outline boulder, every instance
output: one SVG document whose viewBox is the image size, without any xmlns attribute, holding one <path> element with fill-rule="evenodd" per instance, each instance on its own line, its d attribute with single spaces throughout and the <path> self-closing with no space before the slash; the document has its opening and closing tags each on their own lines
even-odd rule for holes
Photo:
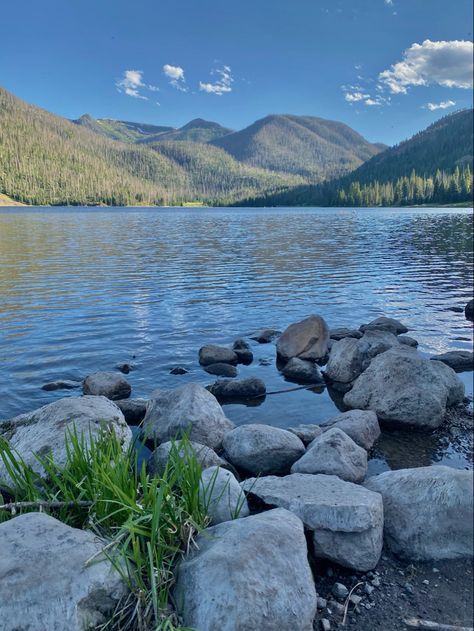
<svg viewBox="0 0 474 631">
<path fill-rule="evenodd" d="M 298 383 L 320 383 L 324 381 L 317 365 L 313 362 L 295 357 L 289 360 L 283 368 L 282 373 L 287 380 Z"/>
<path fill-rule="evenodd" d="M 367 473 L 367 454 L 365 450 L 357 445 L 350 437 L 338 428 L 331 428 L 313 440 L 304 455 L 291 466 L 291 473 L 325 474 L 336 475 L 344 480 L 357 483 L 363 481 Z"/>
<path fill-rule="evenodd" d="M 288 361 L 295 357 L 302 359 L 317 361 L 325 357 L 328 353 L 329 329 L 324 319 L 317 315 L 312 315 L 300 322 L 292 324 L 284 331 L 278 340 L 277 345 L 277 354 L 280 359 Z"/>
<path fill-rule="evenodd" d="M 82 386 L 82 381 L 66 380 L 58 380 L 46 383 L 42 387 L 43 390 L 48 391 L 54 391 L 62 389 L 74 389 L 78 388 Z"/>
<path fill-rule="evenodd" d="M 318 436 L 322 434 L 322 429 L 319 425 L 313 424 L 302 424 L 292 427 L 288 427 L 287 430 L 300 438 L 304 445 L 308 445 L 312 441 Z"/>
<path fill-rule="evenodd" d="M 417 340 L 412 337 L 405 335 L 398 335 L 397 338 L 399 342 L 399 343 L 404 344 L 408 346 L 413 348 L 417 348 L 419 344 Z"/>
<path fill-rule="evenodd" d="M 330 338 L 334 340 L 338 341 L 347 337 L 356 338 L 360 339 L 363 335 L 361 331 L 348 328 L 349 327 L 341 327 L 337 328 L 330 329 Z"/>
<path fill-rule="evenodd" d="M 120 374 L 112 372 L 96 372 L 86 377 L 83 383 L 83 395 L 104 396 L 112 400 L 118 400 L 128 398 L 131 393 L 131 387 L 127 380 Z"/>
<path fill-rule="evenodd" d="M 176 584 L 173 590 L 173 598 L 184 625 L 202 631 L 276 631 L 312 631 L 316 608 L 316 592 L 310 567 L 307 558 L 307 548 L 302 521 L 284 509 L 276 509 L 264 513 L 219 524 L 200 533 L 190 554 L 181 561 L 178 567 Z"/>
<path fill-rule="evenodd" d="M 466 305 L 464 311 L 466 319 L 471 320 L 469 321 L 474 321 L 474 299 L 471 299 Z"/>
<path fill-rule="evenodd" d="M 35 455 L 43 457 L 50 454 L 59 466 L 65 465 L 67 458 L 66 444 L 69 432 L 75 431 L 88 445 L 91 437 L 96 438 L 104 431 L 113 432 L 119 437 L 125 450 L 130 444 L 132 435 L 121 411 L 112 401 L 102 396 L 84 396 L 63 398 L 31 412 L 0 423 L 0 435 L 7 439 L 10 445 L 32 469 L 42 477 L 46 473 Z M 12 482 L 0 458 L 0 478 L 10 483 Z"/>
<path fill-rule="evenodd" d="M 226 417 L 220 405 L 214 396 L 208 390 L 197 384 L 189 383 L 170 391 L 155 391 L 147 407 L 147 411 L 143 423 L 142 438 L 162 443 L 180 437 L 185 433 L 192 440 L 203 444 L 215 450 L 220 450 L 224 435 L 234 427 L 233 423 Z"/>
<path fill-rule="evenodd" d="M 275 329 L 269 328 L 265 328 L 267 329 L 262 329 L 254 333 L 249 338 L 261 344 L 271 343 L 275 338 L 281 335 L 281 331 Z"/>
<path fill-rule="evenodd" d="M 32 512 L 20 515 L 0 525 L 0 538 L 2 545 L 0 560 L 0 626 L 3 631 L 66 631 L 87 631 L 107 622 L 119 601 L 127 592 L 125 581 L 105 554 L 100 554 L 107 542 L 103 541 L 94 533 L 70 527 L 43 513 Z M 95 562 L 87 563 L 94 556 Z"/>
<path fill-rule="evenodd" d="M 264 383 L 261 379 L 254 377 L 250 377 L 240 380 L 222 379 L 218 380 L 213 384 L 206 387 L 217 399 L 222 401 L 243 400 L 258 397 L 263 397 L 266 393 L 266 387 Z"/>
<path fill-rule="evenodd" d="M 234 351 L 225 347 L 213 345 L 204 345 L 199 351 L 199 363 L 203 366 L 207 366 L 213 364 L 223 363 L 235 365 L 238 363 L 238 357 Z"/>
<path fill-rule="evenodd" d="M 320 425 L 320 430 L 324 432 L 332 428 L 338 428 L 344 432 L 358 445 L 367 451 L 371 449 L 380 435 L 380 428 L 376 414 L 372 411 L 356 410 L 352 410 L 333 417 Z"/>
<path fill-rule="evenodd" d="M 472 371 L 474 368 L 473 364 L 474 362 L 474 353 L 469 351 L 456 350 L 458 351 L 451 351 L 430 357 L 431 360 L 439 361 L 449 366 L 457 372 Z"/>
<path fill-rule="evenodd" d="M 262 424 L 241 425 L 225 435 L 223 443 L 224 450 L 230 461 L 236 468 L 252 475 L 284 474 L 290 471 L 291 465 L 304 454 L 305 450 L 303 443 L 298 437 L 289 431 Z"/>
<path fill-rule="evenodd" d="M 473 471 L 459 470 L 444 466 L 430 466 L 417 468 L 389 471 L 368 479 L 364 486 L 371 490 L 382 494 L 385 519 L 384 533 L 386 542 L 392 551 L 403 558 L 427 561 L 465 557 L 471 557 L 473 553 Z"/>
<path fill-rule="evenodd" d="M 394 424 L 419 427 L 435 428 L 442 423 L 447 407 L 462 402 L 464 395 L 464 385 L 454 371 L 443 363 L 431 361 L 423 358 L 414 351 L 403 346 L 399 349 L 392 349 L 375 357 L 367 368 L 356 380 L 352 388 L 344 397 L 344 404 L 350 408 L 374 411 L 380 421 Z"/>
<path fill-rule="evenodd" d="M 126 422 L 130 425 L 139 425 L 145 416 L 148 401 L 145 399 L 125 399 L 115 401 L 115 403 L 123 413 Z"/>
<path fill-rule="evenodd" d="M 403 324 L 399 321 L 395 319 L 386 317 L 380 317 L 367 324 L 363 325 L 359 328 L 363 332 L 370 330 L 381 330 L 389 332 L 395 335 L 403 334 L 408 332 L 408 328 Z"/>
<path fill-rule="evenodd" d="M 248 504 L 244 493 L 235 477 L 230 471 L 223 469 L 218 466 L 211 466 L 203 471 L 201 476 L 199 493 L 212 524 L 213 525 L 239 518 L 247 517 L 249 514 Z"/>
<path fill-rule="evenodd" d="M 207 446 L 190 440 L 190 447 L 198 462 L 201 466 L 203 470 L 213 466 L 229 467 L 228 463 L 223 459 L 218 456 L 214 450 Z M 162 476 L 164 472 L 170 456 L 171 451 L 173 446 L 173 442 L 169 441 L 158 446 L 151 454 L 147 462 L 147 469 L 150 474 Z M 175 445 L 181 456 L 186 457 L 186 452 L 180 441 L 176 441 Z"/>
<path fill-rule="evenodd" d="M 242 339 L 237 339 L 233 344 L 232 349 L 237 356 L 239 363 L 246 365 L 250 365 L 253 360 L 253 354 L 251 350 L 250 346 L 246 341 Z"/>
<path fill-rule="evenodd" d="M 312 531 L 315 555 L 319 558 L 328 559 L 343 566 L 360 571 L 367 571 L 373 569 L 379 561 L 383 540 L 383 508 L 381 495 L 356 484 L 346 482 L 335 476 L 329 475 L 315 475 L 295 473 L 284 477 L 270 476 L 245 480 L 241 485 L 246 492 L 257 497 L 268 506 L 276 506 L 285 508 L 299 516 L 307 528 Z"/>
<path fill-rule="evenodd" d="M 204 366 L 204 370 L 208 373 L 213 375 L 225 377 L 232 378 L 237 376 L 237 371 L 236 367 L 230 364 L 222 363 L 215 363 L 217 364 L 212 364 Z"/>
</svg>

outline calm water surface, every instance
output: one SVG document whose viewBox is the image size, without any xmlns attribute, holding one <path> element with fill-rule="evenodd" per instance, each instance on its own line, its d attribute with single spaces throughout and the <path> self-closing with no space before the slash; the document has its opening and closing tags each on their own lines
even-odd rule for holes
<svg viewBox="0 0 474 631">
<path fill-rule="evenodd" d="M 42 384 L 60 378 L 79 379 L 96 370 L 113 370 L 117 363 L 132 362 L 136 369 L 128 375 L 135 397 L 147 397 L 156 386 L 170 388 L 192 380 L 206 385 L 214 380 L 199 367 L 196 354 L 203 343 L 227 344 L 262 327 L 282 328 L 312 313 L 321 313 L 331 326 L 358 326 L 380 315 L 395 316 L 407 324 L 425 354 L 472 348 L 472 325 L 452 308 L 463 308 L 472 294 L 472 211 L 468 209 L 367 210 L 329 209 L 34 209 L 0 209 L 0 418 L 7 418 L 76 392 L 43 392 Z M 303 422 L 320 422 L 338 411 L 328 392 L 318 393 L 302 390 L 270 396 L 259 406 L 226 405 L 226 413 L 236 424 L 259 422 L 285 427 Z M 409 436 L 397 433 L 385 435 L 371 464 L 372 470 L 444 462 L 458 467 L 466 466 L 466 458 L 456 446 L 434 436 Z M 239 368 L 240 376 L 257 375 L 265 381 L 269 391 L 290 388 L 275 368 L 275 346 L 254 344 L 255 364 Z M 185 376 L 170 376 L 169 369 L 177 364 L 191 371 Z M 462 373 L 468 392 L 472 394 L 472 373 Z M 272 366 L 260 366 L 258 359 L 272 359 Z"/>
</svg>

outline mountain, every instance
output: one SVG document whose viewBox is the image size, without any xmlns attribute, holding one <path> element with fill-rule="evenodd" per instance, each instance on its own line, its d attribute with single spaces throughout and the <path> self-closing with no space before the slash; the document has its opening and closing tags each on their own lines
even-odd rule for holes
<svg viewBox="0 0 474 631">
<path fill-rule="evenodd" d="M 90 205 L 104 204 L 121 205 L 178 204 L 190 201 L 200 201 L 204 203 L 230 203 L 247 196 L 258 195 L 300 184 L 304 181 L 294 176 L 274 173 L 239 163 L 219 149 L 195 143 L 183 143 L 183 150 L 159 142 L 157 147 L 119 142 L 89 129 L 87 124 L 77 124 L 24 102 L 0 87 L 0 193 L 27 204 Z"/>
<path fill-rule="evenodd" d="M 284 172 L 301 175 L 314 183 L 328 178 L 335 177 L 352 170 L 381 151 L 380 145 L 371 144 L 355 131 L 343 123 L 308 116 L 270 115 L 241 130 L 212 141 L 213 145 L 221 147 L 238 160 L 250 165 L 280 172 Z"/>
<path fill-rule="evenodd" d="M 420 203 L 448 203 L 469 201 L 472 197 L 473 131 L 473 109 L 467 109 L 445 116 L 411 138 L 376 155 L 346 176 L 314 186 L 302 186 L 262 199 L 253 200 L 251 204 L 288 205 L 394 205 Z"/>
<path fill-rule="evenodd" d="M 188 141 L 200 143 L 206 143 L 230 134 L 233 130 L 224 127 L 217 123 L 198 118 L 191 121 L 182 127 L 177 129 L 172 129 L 149 138 L 145 138 L 140 142 L 173 141 Z"/>
</svg>

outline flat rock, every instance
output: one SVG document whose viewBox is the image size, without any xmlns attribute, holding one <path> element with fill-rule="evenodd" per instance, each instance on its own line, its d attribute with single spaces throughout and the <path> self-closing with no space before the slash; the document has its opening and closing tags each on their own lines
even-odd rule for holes
<svg viewBox="0 0 474 631">
<path fill-rule="evenodd" d="M 265 328 L 267 329 L 262 329 L 254 333 L 249 338 L 261 344 L 271 343 L 275 338 L 281 335 L 281 331 L 271 328 Z"/>
<path fill-rule="evenodd" d="M 87 631 L 106 622 L 113 612 L 118 602 L 128 592 L 125 583 L 109 559 L 99 554 L 106 544 L 94 533 L 70 527 L 43 513 L 26 513 L 0 524 L 1 553 L 0 558 L 0 624 L 2 631 Z M 96 562 L 85 565 L 91 557 L 96 557 Z"/>
<path fill-rule="evenodd" d="M 142 438 L 162 443 L 180 437 L 186 433 L 191 440 L 208 446 L 215 450 L 221 449 L 223 436 L 235 426 L 226 416 L 216 398 L 207 390 L 198 384 L 190 383 L 170 391 L 163 390 L 154 392 L 148 404 L 143 424 Z"/>
<path fill-rule="evenodd" d="M 104 431 L 113 432 L 119 437 L 125 450 L 130 445 L 132 434 L 121 411 L 114 402 L 102 396 L 83 396 L 81 397 L 65 397 L 31 412 L 0 423 L 0 435 L 7 439 L 10 445 L 35 472 L 42 476 L 46 473 L 35 455 L 44 457 L 50 453 L 57 465 L 64 466 L 67 460 L 66 442 L 68 433 L 74 430 L 82 437 L 87 445 L 91 437 L 96 438 Z M 0 459 L 0 479 L 12 483 L 4 465 Z"/>
<path fill-rule="evenodd" d="M 357 483 L 363 481 L 367 472 L 367 454 L 365 450 L 357 445 L 350 437 L 338 428 L 331 428 L 313 440 L 304 455 L 291 466 L 291 473 L 325 474 L 336 475 L 344 480 Z"/>
<path fill-rule="evenodd" d="M 147 469 L 150 474 L 162 476 L 164 472 L 170 456 L 173 446 L 173 442 L 168 441 L 158 446 L 151 454 L 147 462 Z M 192 452 L 201 466 L 203 470 L 214 466 L 229 467 L 228 463 L 217 455 L 215 451 L 209 447 L 200 443 L 193 441 L 189 441 Z M 187 453 L 180 441 L 176 441 L 175 446 L 181 456 L 186 457 Z"/>
<path fill-rule="evenodd" d="M 74 389 L 82 387 L 82 381 L 66 380 L 57 380 L 55 381 L 46 383 L 42 387 L 43 390 L 48 391 L 54 391 L 62 389 Z"/>
<path fill-rule="evenodd" d="M 469 321 L 474 321 L 474 299 L 471 299 L 466 305 L 464 311 L 466 319 L 471 320 Z"/>
<path fill-rule="evenodd" d="M 125 399 L 129 397 L 131 393 L 131 387 L 127 380 L 120 374 L 112 372 L 96 372 L 86 377 L 83 383 L 83 394 L 87 395 L 104 396 L 112 400 L 116 400 Z"/>
<path fill-rule="evenodd" d="M 338 328 L 334 328 L 330 329 L 330 338 L 337 341 L 343 339 L 347 337 L 360 339 L 363 336 L 362 332 L 358 330 L 347 328 L 349 327 L 340 327 Z"/>
<path fill-rule="evenodd" d="M 237 339 L 233 344 L 232 349 L 237 356 L 239 363 L 246 365 L 250 365 L 253 360 L 253 354 L 251 350 L 250 345 L 246 341 L 242 339 Z"/>
<path fill-rule="evenodd" d="M 123 413 L 126 422 L 130 425 L 139 425 L 144 418 L 146 413 L 146 409 L 148 401 L 145 399 L 126 399 L 122 400 L 116 400 L 115 403 Z"/>
<path fill-rule="evenodd" d="M 232 378 L 237 376 L 237 371 L 236 367 L 230 364 L 220 363 L 215 363 L 217 364 L 212 364 L 204 366 L 204 370 L 208 373 L 213 375 L 225 377 Z"/>
<path fill-rule="evenodd" d="M 282 373 L 287 380 L 297 383 L 320 383 L 324 381 L 318 366 L 314 362 L 307 360 L 303 360 L 296 357 L 289 360 L 283 368 Z"/>
<path fill-rule="evenodd" d="M 199 493 L 205 507 L 207 514 L 210 518 L 213 525 L 239 518 L 243 518 L 249 516 L 249 510 L 247 501 L 244 493 L 234 475 L 229 471 L 217 466 L 211 466 L 203 471 L 201 476 Z"/>
<path fill-rule="evenodd" d="M 395 335 L 403 334 L 408 332 L 408 328 L 402 323 L 398 320 L 392 318 L 384 317 L 380 317 L 367 324 L 361 326 L 360 329 L 363 332 L 370 330 L 382 330 L 387 331 Z"/>
<path fill-rule="evenodd" d="M 310 567 L 307 558 L 307 548 L 302 521 L 284 509 L 276 509 L 260 514 L 219 524 L 200 533 L 191 553 L 179 563 L 173 595 L 184 626 L 206 631 L 312 631 L 316 608 L 316 592 Z"/>
<path fill-rule="evenodd" d="M 301 424 L 296 426 L 287 428 L 287 432 L 288 431 L 294 434 L 306 445 L 307 445 L 323 432 L 322 428 L 316 424 Z"/>
<path fill-rule="evenodd" d="M 346 482 L 335 476 L 302 474 L 296 473 L 284 477 L 270 476 L 245 480 L 241 485 L 246 492 L 259 498 L 268 506 L 276 506 L 285 508 L 299 516 L 309 530 L 313 531 L 313 540 L 316 557 L 328 559 L 343 566 L 362 571 L 372 570 L 377 564 L 381 554 L 383 539 L 383 508 L 381 495 L 356 484 Z"/>
<path fill-rule="evenodd" d="M 400 349 L 392 349 L 377 356 L 372 360 L 369 366 L 356 380 L 352 388 L 344 397 L 344 403 L 347 407 L 374 411 L 380 421 L 405 426 L 435 428 L 442 423 L 447 406 L 455 405 L 462 402 L 464 395 L 464 385 L 454 371 L 445 364 L 425 359 L 412 350 L 402 346 Z"/>
<path fill-rule="evenodd" d="M 306 360 L 311 360 L 315 361 L 320 360 L 328 354 L 329 329 L 324 319 L 318 315 L 312 315 L 307 318 L 297 323 L 291 324 L 282 334 L 279 338 L 277 344 L 277 354 L 280 359 L 288 361 L 295 357 Z"/>
<path fill-rule="evenodd" d="M 204 366 L 223 363 L 235 365 L 238 363 L 238 358 L 235 352 L 229 348 L 213 345 L 204 345 L 199 351 L 199 363 Z"/>
<path fill-rule="evenodd" d="M 320 425 L 320 430 L 324 432 L 332 428 L 338 428 L 344 432 L 359 446 L 368 451 L 372 448 L 375 442 L 379 437 L 381 432 L 377 417 L 375 413 L 369 410 L 351 410 L 331 418 Z"/>
<path fill-rule="evenodd" d="M 389 471 L 368 479 L 365 484 L 368 489 L 381 493 L 383 499 L 385 519 L 384 533 L 386 541 L 392 551 L 403 558 L 426 561 L 467 557 L 471 557 L 473 553 L 473 471 L 459 470 L 444 466 L 430 466 L 417 468 Z"/>
<path fill-rule="evenodd" d="M 304 443 L 294 434 L 285 430 L 262 424 L 250 424 L 237 427 L 226 435 L 223 442 L 223 446 L 226 454 L 231 463 L 238 469 L 253 475 L 282 474 L 289 472 L 291 465 L 305 453 Z"/>
<path fill-rule="evenodd" d="M 213 384 L 206 387 L 218 400 L 224 401 L 243 400 L 266 395 L 266 388 L 265 384 L 261 379 L 254 377 L 237 380 L 225 379 L 218 380 Z"/>
<path fill-rule="evenodd" d="M 474 368 L 474 354 L 470 351 L 457 350 L 455 351 L 451 351 L 430 357 L 431 360 L 439 361 L 449 366 L 457 372 L 472 371 Z"/>
</svg>

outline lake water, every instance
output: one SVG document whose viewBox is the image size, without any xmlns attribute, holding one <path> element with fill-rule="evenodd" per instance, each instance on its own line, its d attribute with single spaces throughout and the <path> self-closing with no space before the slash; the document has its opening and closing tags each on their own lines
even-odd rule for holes
<svg viewBox="0 0 474 631">
<path fill-rule="evenodd" d="M 173 388 L 189 380 L 206 385 L 214 380 L 198 366 L 197 351 L 205 343 L 227 344 L 262 327 L 283 328 L 315 312 L 323 316 L 331 326 L 358 326 L 384 314 L 402 319 L 427 355 L 454 349 L 472 349 L 472 324 L 452 308 L 463 308 L 473 292 L 472 217 L 471 209 L 112 209 L 0 209 L 0 418 L 8 418 L 78 391 L 45 392 L 40 386 L 58 378 L 79 379 L 96 370 L 113 370 L 118 363 L 131 362 L 136 368 L 127 376 L 133 388 L 132 397 L 147 397 L 155 387 Z M 229 405 L 224 409 L 235 424 L 258 422 L 283 427 L 303 423 L 321 422 L 338 411 L 328 392 L 297 391 L 267 396 L 260 406 Z M 459 448 L 442 437 L 396 433 L 385 434 L 371 463 L 372 470 L 442 461 L 457 467 L 466 466 L 466 457 Z M 275 368 L 275 346 L 254 344 L 255 363 L 239 369 L 239 375 L 262 377 L 270 392 L 290 388 Z M 178 365 L 190 370 L 185 376 L 169 375 L 170 368 Z M 472 395 L 472 373 L 460 374 Z M 271 359 L 271 366 L 259 366 L 259 359 Z"/>
</svg>

